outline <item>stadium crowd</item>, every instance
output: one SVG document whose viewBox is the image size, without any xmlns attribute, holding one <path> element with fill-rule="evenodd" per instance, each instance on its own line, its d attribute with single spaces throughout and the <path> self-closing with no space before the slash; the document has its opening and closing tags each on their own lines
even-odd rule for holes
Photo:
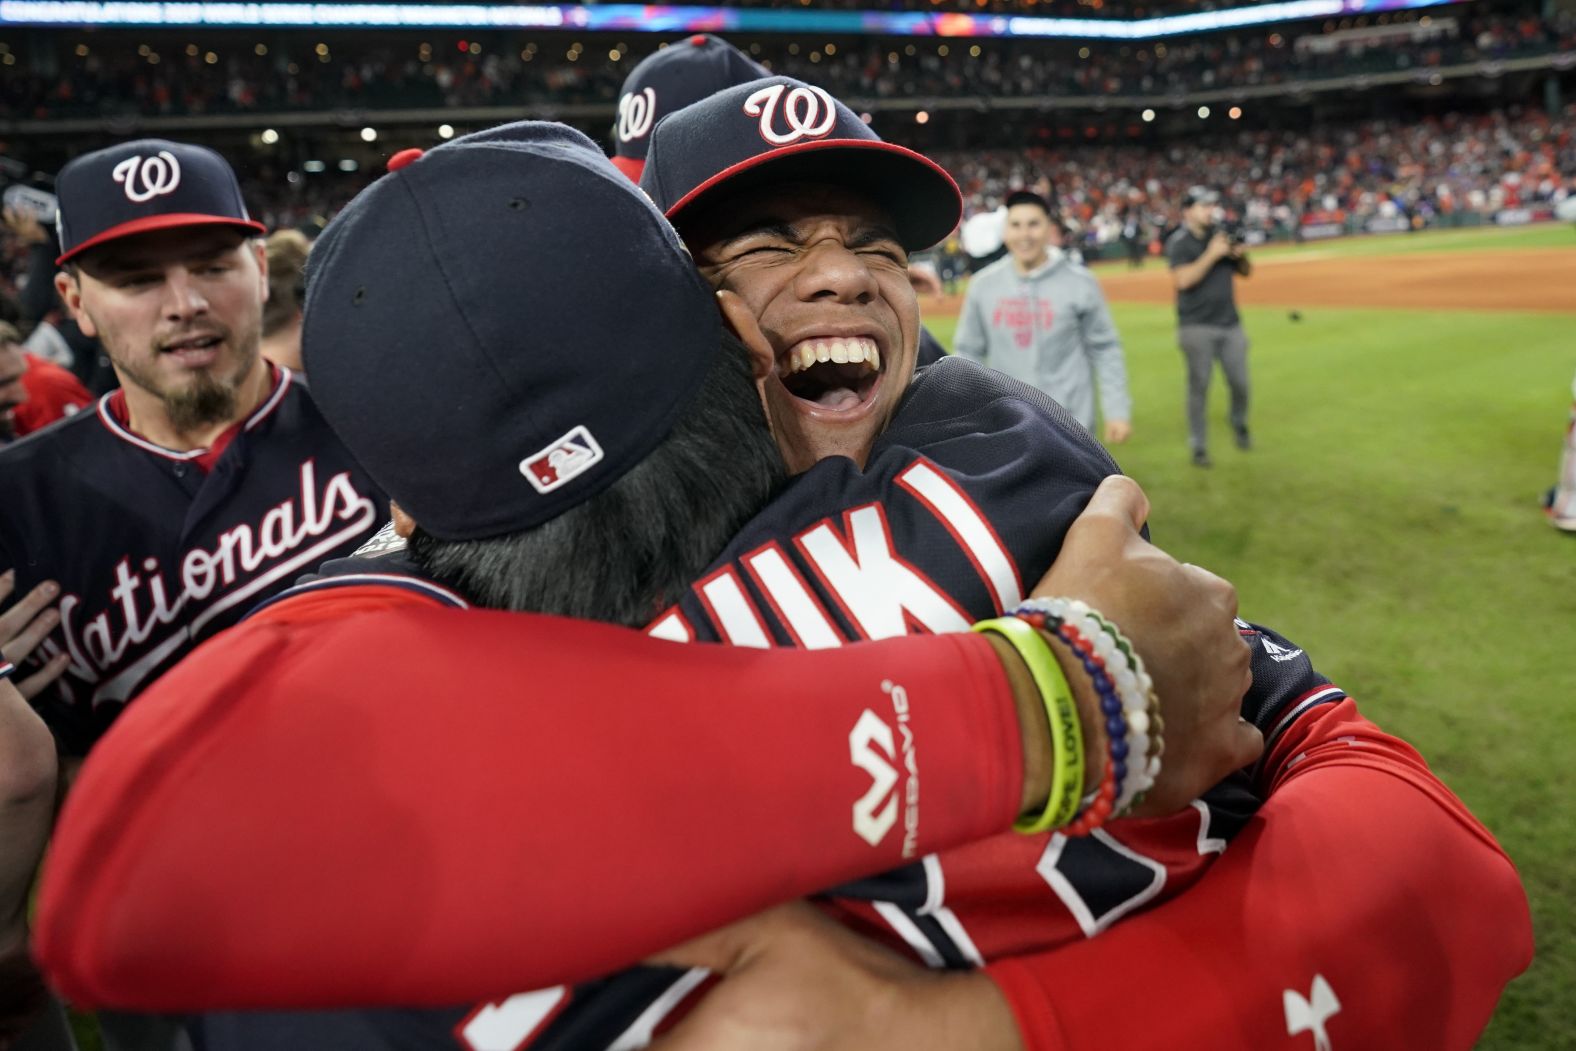
<svg viewBox="0 0 1576 1051">
<path fill-rule="evenodd" d="M 1086 240 L 1099 244 L 1118 241 L 1128 209 L 1139 209 L 1146 225 L 1159 230 L 1175 224 L 1177 199 L 1194 183 L 1218 187 L 1243 228 L 1269 235 L 1292 236 L 1304 223 L 1386 220 L 1425 225 L 1456 213 L 1469 212 L 1488 217 L 1507 209 L 1550 205 L 1576 193 L 1576 105 L 1555 116 L 1537 110 L 1495 111 L 1480 115 L 1454 114 L 1422 120 L 1371 121 L 1300 131 L 1244 131 L 1239 134 L 1197 139 L 1160 149 L 1139 145 L 1075 145 L 937 155 L 965 189 L 968 215 L 996 209 L 1012 189 L 1030 184 L 1052 195 Z"/>
<path fill-rule="evenodd" d="M 848 100 L 1179 95 L 1201 90 L 1258 87 L 1343 76 L 1416 71 L 1557 52 L 1576 54 L 1576 14 L 1558 11 L 1547 18 L 1527 13 L 1490 12 L 1466 16 L 1401 14 L 1271 28 L 1242 33 L 1201 35 L 1152 43 L 934 40 L 844 43 L 754 42 L 747 47 L 767 68 L 815 83 Z M 512 38 L 485 36 L 408 45 L 387 37 L 355 42 L 284 45 L 159 42 L 112 46 L 60 38 L 60 54 L 24 54 L 19 68 L 9 68 L 0 92 L 7 113 L 34 120 L 125 114 L 172 116 L 231 113 L 614 103 L 623 75 L 638 57 L 625 42 L 520 44 Z"/>
</svg>

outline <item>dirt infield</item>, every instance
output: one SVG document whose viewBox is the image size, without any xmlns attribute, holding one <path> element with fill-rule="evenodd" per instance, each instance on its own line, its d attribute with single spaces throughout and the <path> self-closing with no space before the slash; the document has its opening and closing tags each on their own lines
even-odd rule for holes
<svg viewBox="0 0 1576 1051">
<path fill-rule="evenodd" d="M 1576 312 L 1576 248 L 1539 248 L 1468 250 L 1373 257 L 1343 258 L 1329 250 L 1313 246 L 1290 252 L 1269 254 L 1256 259 L 1252 279 L 1237 283 L 1238 301 L 1243 304 L 1292 308 L 1311 306 Z M 1141 271 L 1104 264 L 1095 270 L 1110 301 L 1172 304 L 1174 295 L 1164 261 L 1152 258 Z M 961 306 L 961 297 L 947 297 L 941 301 L 927 300 L 925 308 L 955 313 Z"/>
</svg>

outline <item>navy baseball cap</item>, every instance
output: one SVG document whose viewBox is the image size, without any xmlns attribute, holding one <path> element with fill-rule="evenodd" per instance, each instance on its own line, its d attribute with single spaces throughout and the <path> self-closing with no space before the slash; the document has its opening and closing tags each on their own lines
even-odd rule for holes
<svg viewBox="0 0 1576 1051">
<path fill-rule="evenodd" d="M 666 117 L 654 131 L 640 185 L 675 224 L 700 205 L 744 189 L 793 182 L 823 183 L 860 190 L 891 214 L 905 249 L 926 249 L 949 235 L 962 216 L 961 194 L 951 176 L 939 165 L 919 153 L 882 140 L 853 111 L 820 88 L 780 75 L 733 87 Z"/>
<path fill-rule="evenodd" d="M 235 174 L 223 157 L 206 147 L 157 139 L 143 139 L 102 149 L 74 159 L 63 168 L 55 180 L 58 200 L 57 229 L 61 252 L 56 265 L 62 265 L 84 251 L 114 239 L 173 227 L 203 225 L 226 225 L 257 235 L 267 231 L 247 213 Z"/>
<path fill-rule="evenodd" d="M 614 130 L 614 165 L 636 182 L 641 178 L 652 130 L 664 116 L 733 86 L 769 76 L 769 71 L 722 39 L 708 34 L 696 34 L 682 41 L 672 43 L 643 59 L 627 76 L 621 88 Z"/>
<path fill-rule="evenodd" d="M 390 173 L 354 197 L 316 240 L 307 268 L 302 347 L 313 396 L 329 423 L 379 485 L 430 533 L 446 540 L 475 539 L 519 531 L 546 522 L 607 488 L 656 448 L 697 393 L 721 346 L 721 318 L 713 297 L 670 224 L 589 138 L 561 124 L 522 121 L 459 138 L 427 151 L 405 150 L 390 160 Z"/>
</svg>

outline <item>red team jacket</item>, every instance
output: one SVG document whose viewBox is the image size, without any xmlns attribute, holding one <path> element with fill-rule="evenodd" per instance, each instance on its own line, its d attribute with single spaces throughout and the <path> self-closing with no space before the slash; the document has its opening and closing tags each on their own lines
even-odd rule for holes
<svg viewBox="0 0 1576 1051">
<path fill-rule="evenodd" d="M 909 863 L 841 886 L 820 900 L 835 917 L 933 967 L 985 967 L 1006 993 L 1030 1047 L 1468 1047 L 1487 1019 L 1504 983 L 1527 964 L 1531 943 L 1525 901 L 1512 868 L 1489 836 L 1407 745 L 1378 731 L 1284 636 L 1243 624 L 1254 655 L 1254 686 L 1243 707 L 1269 742 L 1264 760 L 1169 819 L 1115 822 L 1091 837 L 980 835 L 1007 822 L 936 843 L 934 821 L 957 803 L 950 741 L 928 721 L 937 712 L 921 666 L 893 665 L 829 726 L 764 739 L 807 765 L 803 778 L 837 788 L 804 828 L 773 820 L 763 836 L 744 834 L 781 804 L 751 794 L 762 777 L 755 749 L 725 793 L 670 789 L 659 808 L 688 830 L 726 824 L 740 834 L 695 848 L 692 832 L 659 842 L 642 822 L 614 841 L 598 836 L 548 876 L 537 853 L 515 895 L 577 917 L 578 947 L 541 937 L 545 918 L 518 902 L 436 950 L 470 981 L 467 985 L 436 961 L 416 969 L 430 981 L 347 988 L 344 973 L 319 965 L 285 989 L 261 961 L 183 976 L 184 1007 L 283 1003 L 444 1003 L 448 991 L 511 993 L 470 1008 L 205 1018 L 195 1035 L 214 1051 L 274 1046 L 525 1048 L 636 1048 L 680 1014 L 705 973 L 643 967 L 569 986 L 729 917 L 715 907 L 768 901 L 835 883 L 837 866 L 875 854 Z M 922 373 L 865 471 L 829 460 L 801 478 L 746 528 L 682 603 L 652 624 L 656 636 L 816 648 L 919 631 L 952 631 L 1015 603 L 1051 562 L 1066 528 L 1112 463 L 1058 408 L 983 370 L 952 360 Z M 104 868 L 88 870 L 83 831 L 105 817 L 85 805 L 63 822 L 44 902 L 95 898 L 105 910 L 97 927 L 40 926 L 40 946 L 69 994 L 157 1008 L 158 980 L 123 971 L 124 935 L 161 924 L 157 866 L 128 856 L 111 893 Z M 217 649 L 232 661 L 267 636 L 286 637 L 291 669 L 332 660 L 356 667 L 349 628 L 463 599 L 406 575 L 398 555 L 356 561 L 252 618 L 230 645 L 202 649 L 172 679 Z M 716 870 L 724 891 L 691 874 L 626 888 L 601 877 L 610 841 L 633 856 Z M 711 734 L 761 741 L 758 708 L 729 702 L 708 713 Z M 229 762 L 160 773 L 184 795 L 224 789 L 237 774 Z M 439 616 L 424 616 L 425 647 L 472 652 L 465 626 L 484 614 Z M 642 726 L 638 747 L 682 756 L 694 749 L 693 727 Z M 503 757 L 515 736 L 491 745 L 517 799 L 537 786 L 534 764 Z M 332 652 L 296 652 L 298 637 L 341 621 Z M 806 886 L 786 844 L 809 844 L 824 880 Z M 536 647 L 509 667 L 538 670 L 538 697 L 556 695 Z M 610 901 L 652 902 L 602 930 Z M 679 699 L 642 674 L 646 702 L 662 707 Z M 194 814 L 138 814 L 164 833 Z M 532 932 L 525 955 L 511 937 L 489 945 L 485 931 Z M 103 919 L 131 912 L 137 922 L 106 940 Z M 348 936 L 358 929 L 346 914 L 320 917 L 312 914 Z M 574 748 L 548 764 L 559 774 L 585 753 Z M 247 894 L 249 930 L 265 927 Z M 148 898 L 127 907 L 128 879 Z M 616 748 L 594 767 L 631 761 Z M 397 572 L 380 580 L 355 575 L 387 567 Z M 434 802 L 430 822 L 455 820 Z M 1004 743 L 998 731 L 969 740 Z"/>
</svg>

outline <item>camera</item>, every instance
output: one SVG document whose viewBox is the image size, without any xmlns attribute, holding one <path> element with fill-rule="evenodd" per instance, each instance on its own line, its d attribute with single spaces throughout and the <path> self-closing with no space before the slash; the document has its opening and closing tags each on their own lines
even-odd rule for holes
<svg viewBox="0 0 1576 1051">
<path fill-rule="evenodd" d="M 53 194 L 22 183 L 13 183 L 5 188 L 0 197 L 0 201 L 5 209 L 32 215 L 41 224 L 48 226 L 55 222 L 58 208 L 58 200 Z"/>
<path fill-rule="evenodd" d="M 6 210 L 14 210 L 34 217 L 43 225 L 53 225 L 56 220 L 58 201 L 55 195 L 35 185 L 38 181 L 46 181 L 47 177 L 14 158 L 0 157 L 0 185 L 5 187 L 0 194 L 0 203 Z"/>
</svg>

